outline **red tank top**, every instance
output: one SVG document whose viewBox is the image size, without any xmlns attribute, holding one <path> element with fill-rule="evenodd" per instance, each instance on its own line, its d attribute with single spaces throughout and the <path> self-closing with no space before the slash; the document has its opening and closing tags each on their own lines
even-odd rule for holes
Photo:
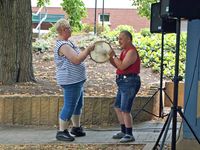
<svg viewBox="0 0 200 150">
<path fill-rule="evenodd" d="M 122 62 L 125 57 L 128 51 L 131 50 L 136 51 L 137 55 L 137 59 L 136 59 L 135 63 L 134 63 L 124 70 L 121 70 L 117 69 L 116 74 L 121 75 L 128 74 L 132 74 L 130 73 L 135 74 L 139 74 L 140 72 L 140 63 L 141 63 L 139 55 L 135 47 L 130 47 L 127 49 L 123 49 L 122 53 L 121 51 L 120 58 L 119 58 Z"/>
</svg>

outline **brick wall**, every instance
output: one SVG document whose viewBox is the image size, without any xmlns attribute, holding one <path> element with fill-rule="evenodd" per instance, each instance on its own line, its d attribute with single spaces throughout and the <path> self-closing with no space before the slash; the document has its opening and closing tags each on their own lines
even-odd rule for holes
<svg viewBox="0 0 200 150">
<path fill-rule="evenodd" d="M 136 31 L 140 31 L 141 28 L 148 28 L 149 26 L 149 22 L 146 18 L 142 17 L 141 17 L 137 14 L 137 10 L 135 9 L 108 9 L 108 8 L 104 10 L 104 14 L 109 14 L 110 16 L 110 25 L 111 29 L 113 29 L 120 25 L 129 25 L 133 27 Z M 94 8 L 88 8 L 88 17 L 82 20 L 84 22 L 82 23 L 94 24 L 94 15 L 95 11 Z M 97 9 L 97 24 L 98 22 L 98 15 L 102 13 L 102 9 Z"/>
<path fill-rule="evenodd" d="M 120 25 L 129 25 L 133 27 L 136 31 L 140 31 L 141 28 L 148 28 L 149 26 L 149 20 L 143 17 L 141 17 L 137 14 L 137 10 L 135 9 L 112 9 L 106 8 L 104 11 L 105 14 L 110 14 L 110 25 L 111 29 L 113 29 Z M 90 24 L 94 24 L 94 8 L 88 8 L 87 10 L 88 14 L 87 18 L 83 19 L 82 22 L 85 23 Z M 63 8 L 57 7 L 48 7 L 47 9 L 49 14 L 67 14 L 61 9 Z M 102 9 L 97 9 L 97 24 L 98 22 L 98 14 L 100 14 L 102 13 Z M 36 13 L 39 8 L 35 7 L 32 7 L 32 11 Z M 49 23 L 49 27 L 51 26 Z M 46 26 L 45 27 L 46 29 Z"/>
</svg>

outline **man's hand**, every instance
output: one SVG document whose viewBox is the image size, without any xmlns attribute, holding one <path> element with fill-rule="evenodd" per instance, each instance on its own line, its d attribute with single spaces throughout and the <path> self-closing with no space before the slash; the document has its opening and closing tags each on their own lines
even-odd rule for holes
<svg viewBox="0 0 200 150">
<path fill-rule="evenodd" d="M 113 58 L 115 55 L 116 57 L 116 55 L 113 49 L 111 47 L 109 54 L 110 58 Z"/>
</svg>

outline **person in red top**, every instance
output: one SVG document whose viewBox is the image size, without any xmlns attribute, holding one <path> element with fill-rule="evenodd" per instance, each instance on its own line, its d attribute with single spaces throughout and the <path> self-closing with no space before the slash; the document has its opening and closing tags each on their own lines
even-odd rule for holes
<svg viewBox="0 0 200 150">
<path fill-rule="evenodd" d="M 132 36 L 130 32 L 125 30 L 120 32 L 118 40 L 119 40 L 119 44 L 122 49 L 119 59 L 113 50 L 114 49 L 111 49 L 110 56 L 110 63 L 117 69 L 116 72 L 116 83 L 118 87 L 117 95 L 115 101 L 114 108 L 120 124 L 121 126 L 121 131 L 112 136 L 115 139 L 120 139 L 120 142 L 124 143 L 127 142 L 135 141 L 135 139 L 132 133 L 132 119 L 131 110 L 134 99 L 140 88 L 141 84 L 139 73 L 140 73 L 140 58 L 138 53 L 135 47 L 132 43 Z"/>
</svg>

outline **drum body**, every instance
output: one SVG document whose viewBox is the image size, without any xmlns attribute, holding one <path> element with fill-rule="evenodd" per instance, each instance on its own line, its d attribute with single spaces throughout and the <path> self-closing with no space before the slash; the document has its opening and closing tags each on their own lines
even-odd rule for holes
<svg viewBox="0 0 200 150">
<path fill-rule="evenodd" d="M 99 63 L 103 63 L 109 60 L 110 57 L 109 54 L 111 50 L 111 47 L 109 43 L 105 41 L 98 41 L 93 44 L 95 44 L 95 48 L 94 49 L 90 54 L 91 59 L 96 62 Z"/>
</svg>

